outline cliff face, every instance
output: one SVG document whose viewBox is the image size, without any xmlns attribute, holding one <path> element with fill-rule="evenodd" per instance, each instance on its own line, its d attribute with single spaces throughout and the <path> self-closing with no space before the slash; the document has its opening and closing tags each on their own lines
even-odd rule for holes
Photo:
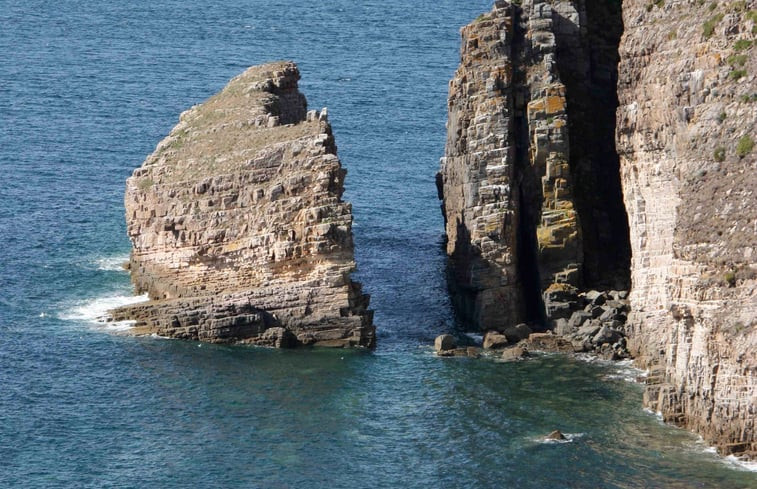
<svg viewBox="0 0 757 489">
<path fill-rule="evenodd" d="M 512 86 L 514 73 L 509 48 L 513 31 L 513 16 L 510 7 L 498 1 L 494 11 L 463 30 L 462 63 L 450 85 L 448 133 L 445 155 L 437 181 L 445 215 L 448 253 L 454 264 L 452 285 L 456 288 L 452 299 L 463 315 L 485 328 L 501 328 L 522 319 L 521 286 L 517 270 L 517 225 L 519 218 L 519 198 L 515 175 L 514 116 Z"/>
<path fill-rule="evenodd" d="M 587 313 L 592 325 L 596 304 L 577 311 L 575 305 L 597 294 L 575 295 L 580 289 L 596 288 L 615 298 L 611 328 L 627 335 L 629 349 L 652 373 L 644 402 L 669 420 L 697 431 L 724 453 L 756 453 L 757 387 L 757 180 L 754 144 L 757 115 L 755 40 L 757 13 L 755 2 L 683 0 L 525 0 L 519 5 L 496 0 L 493 10 L 462 29 L 461 65 L 450 85 L 448 139 L 438 183 L 446 221 L 453 296 L 461 316 L 471 327 L 502 330 L 524 319 L 567 336 Z M 632 283 L 631 312 L 625 325 L 626 290 Z"/>
<path fill-rule="evenodd" d="M 279 346 L 310 344 L 329 346 L 373 346 L 372 312 L 367 309 L 369 298 L 349 276 L 354 269 L 351 206 L 341 200 L 346 171 L 341 168 L 326 110 L 307 112 L 305 98 L 297 89 L 299 73 L 295 64 L 283 62 L 254 67 L 233 79 L 219 94 L 183 113 L 178 124 L 127 182 L 125 202 L 128 233 L 133 245 L 130 268 L 137 291 L 149 294 L 151 302 L 114 310 L 113 318 L 136 320 L 136 332 L 152 332 L 165 336 L 216 342 L 243 342 Z"/>
<path fill-rule="evenodd" d="M 595 287 L 627 289 L 629 252 L 627 221 L 622 202 L 617 157 L 613 141 L 616 98 L 614 88 L 617 72 L 617 40 L 622 29 L 619 5 L 603 2 L 528 0 L 518 6 L 502 1 L 462 30 L 461 64 L 450 85 L 448 138 L 438 182 L 445 218 L 451 264 L 453 297 L 463 318 L 481 329 L 502 329 L 524 319 L 548 326 L 561 316 L 570 317 L 572 310 L 566 302 L 549 303 L 559 295 L 548 291 Z M 594 142 L 594 135 L 605 136 L 603 143 Z"/>
<path fill-rule="evenodd" d="M 754 2 L 696 2 L 668 0 L 658 7 L 639 0 L 624 0 L 623 9 L 626 28 L 621 47 L 617 141 L 621 158 L 624 198 L 630 221 L 631 244 L 633 249 L 630 330 L 630 346 L 642 365 L 653 369 L 644 403 L 663 414 L 665 419 L 696 430 L 723 453 L 757 452 L 757 286 L 755 264 L 757 249 L 757 156 L 748 143 L 756 135 L 757 105 L 754 92 L 757 69 L 754 42 L 756 14 Z"/>
</svg>

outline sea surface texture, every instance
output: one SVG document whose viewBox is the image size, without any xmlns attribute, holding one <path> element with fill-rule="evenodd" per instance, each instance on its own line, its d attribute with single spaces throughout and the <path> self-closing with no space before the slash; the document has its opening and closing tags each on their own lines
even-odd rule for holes
<svg viewBox="0 0 757 489">
<path fill-rule="evenodd" d="M 491 8 L 490 1 L 273 1 L 21 1 L 0 0 L 0 375 L 0 487 L 47 488 L 669 488 L 756 488 L 755 472 L 717 457 L 692 434 L 665 425 L 641 408 L 641 387 L 631 381 L 639 373 L 627 367 L 547 355 L 522 363 L 435 358 L 428 346 L 436 335 L 465 327 L 455 323 L 446 292 L 443 225 L 433 179 L 444 149 L 447 85 L 458 63 L 459 27 Z M 109 308 L 133 300 L 128 275 L 119 268 L 131 248 L 125 234 L 122 202 L 125 180 L 176 123 L 180 112 L 212 95 L 246 67 L 276 59 L 296 60 L 303 74 L 301 86 L 313 109 L 328 106 L 342 162 L 349 171 L 345 198 L 354 204 L 357 278 L 371 295 L 379 337 L 375 352 L 320 350 L 279 351 L 124 336 L 93 320 Z M 556 428 L 568 434 L 568 443 L 547 443 L 542 437 Z"/>
</svg>

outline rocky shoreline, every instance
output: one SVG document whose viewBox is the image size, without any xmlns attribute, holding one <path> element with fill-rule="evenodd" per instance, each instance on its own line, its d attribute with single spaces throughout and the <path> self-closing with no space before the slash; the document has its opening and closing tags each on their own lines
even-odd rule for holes
<svg viewBox="0 0 757 489">
<path fill-rule="evenodd" d="M 458 348 L 455 338 L 449 334 L 441 335 L 435 339 L 434 349 L 439 357 L 461 356 L 476 357 L 483 353 L 500 354 L 503 360 L 510 361 L 527 357 L 530 351 L 561 353 L 589 353 L 606 360 L 622 360 L 631 358 L 627 345 L 625 323 L 630 307 L 626 291 L 599 292 L 594 290 L 584 293 L 577 293 L 574 288 L 565 287 L 560 290 L 549 291 L 544 295 L 550 304 L 560 304 L 561 317 L 554 319 L 555 329 L 538 332 L 534 332 L 538 325 L 519 324 L 500 331 L 490 330 L 484 334 L 481 348 L 475 347 Z"/>
<path fill-rule="evenodd" d="M 505 357 L 517 357 L 529 349 L 592 353 L 604 358 L 634 358 L 637 365 L 650 373 L 643 404 L 662 414 L 664 420 L 697 431 L 723 455 L 757 456 L 757 291 L 754 137 L 757 111 L 752 95 L 757 69 L 753 38 L 757 24 L 757 11 L 745 2 L 642 1 L 496 0 L 493 8 L 462 29 L 460 64 L 449 86 L 447 141 L 436 182 L 446 226 L 452 300 L 461 323 L 484 334 L 487 347 L 506 347 Z M 457 349 L 448 337 L 436 343 L 441 356 L 477 355 L 477 350 Z"/>
</svg>

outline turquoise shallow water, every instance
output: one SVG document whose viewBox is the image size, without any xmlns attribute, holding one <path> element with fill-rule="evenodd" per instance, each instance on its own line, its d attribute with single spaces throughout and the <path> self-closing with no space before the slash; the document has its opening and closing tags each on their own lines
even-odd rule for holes
<svg viewBox="0 0 757 489">
<path fill-rule="evenodd" d="M 291 3 L 271 0 L 124 2 L 71 0 L 62 2 L 0 0 L 0 243 L 0 487 L 55 488 L 59 487 L 448 488 L 755 488 L 756 474 L 734 468 L 705 450 L 693 435 L 665 426 L 641 408 L 641 387 L 622 378 L 635 375 L 626 368 L 549 356 L 518 364 L 435 358 L 427 347 L 435 335 L 455 328 L 446 294 L 441 220 L 433 180 L 443 150 L 447 83 L 458 62 L 459 27 L 490 7 L 489 1 L 347 1 Z M 373 297 L 380 342 L 376 352 L 273 351 L 118 336 L 87 320 L 130 295 L 128 276 L 117 268 L 130 249 L 124 232 L 122 198 L 125 179 L 176 122 L 180 112 L 213 94 L 246 66 L 280 58 L 295 59 L 303 72 L 302 88 L 314 109 L 328 105 L 342 161 L 349 170 L 346 196 L 354 205 L 359 278 Z M 539 438 L 556 427 L 574 436 L 570 444 L 544 444 Z"/>
</svg>

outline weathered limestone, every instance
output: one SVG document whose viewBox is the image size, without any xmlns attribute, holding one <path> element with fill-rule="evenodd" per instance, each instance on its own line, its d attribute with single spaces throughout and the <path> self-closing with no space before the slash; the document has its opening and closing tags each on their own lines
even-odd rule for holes
<svg viewBox="0 0 757 489">
<path fill-rule="evenodd" d="M 525 0 L 518 5 L 499 0 L 493 10 L 462 29 L 461 65 L 450 85 L 448 139 L 438 183 L 446 221 L 453 297 L 464 321 L 474 328 L 502 332 L 524 320 L 557 334 L 534 333 L 526 344 L 531 349 L 597 352 L 610 359 L 635 354 L 641 365 L 653 369 L 645 402 L 669 420 L 698 431 L 722 452 L 757 457 L 757 201 L 756 98 L 755 94 L 757 7 L 752 1 L 667 1 Z"/>
<path fill-rule="evenodd" d="M 624 197 L 629 216 L 633 257 L 629 346 L 641 365 L 652 370 L 644 403 L 661 413 L 665 419 L 697 431 L 724 454 L 739 453 L 757 456 L 757 272 L 757 152 L 737 153 L 739 139 L 756 137 L 757 107 L 753 97 L 757 64 L 753 43 L 757 13 L 754 2 L 719 1 L 702 3 L 682 0 L 668 0 L 661 6 L 648 6 L 649 1 L 625 0 L 622 5 L 626 29 L 621 46 L 617 140 L 621 161 Z"/>
<path fill-rule="evenodd" d="M 513 97 L 510 89 L 513 78 L 512 61 L 508 53 L 513 31 L 513 14 L 509 3 L 497 1 L 492 12 L 463 29 L 462 63 L 450 85 L 448 133 L 445 155 L 437 181 L 443 204 L 448 242 L 447 251 L 453 263 L 452 272 L 453 301 L 463 316 L 484 329 L 499 329 L 518 322 L 523 318 L 520 282 L 518 278 L 516 258 L 518 210 L 518 194 L 515 180 L 515 145 L 513 139 Z"/>
<path fill-rule="evenodd" d="M 589 16 L 610 17 L 609 7 L 588 8 L 584 0 L 526 0 L 519 6 L 503 1 L 495 2 L 494 9 L 462 29 L 461 65 L 450 85 L 448 139 L 437 182 L 445 216 L 452 275 L 451 284 L 454 301 L 463 319 L 479 328 L 501 330 L 524 319 L 553 329 L 558 318 L 545 309 L 542 296 L 554 283 L 583 287 L 627 288 L 629 246 L 625 212 L 622 203 L 614 144 L 590 144 L 587 140 L 595 127 L 594 118 L 609 118 L 611 127 L 599 129 L 612 139 L 616 98 L 606 85 L 613 84 L 617 62 L 617 42 L 613 58 L 597 30 L 587 27 Z M 598 231 L 595 222 L 617 222 L 610 232 Z M 614 181 L 598 181 L 594 173 L 614 175 Z M 570 132 L 576 132 L 577 152 L 573 156 Z M 576 82 L 597 79 L 584 89 Z M 564 71 L 571 87 L 562 81 Z M 588 254 L 590 267 L 583 269 Z M 609 188 L 609 198 L 600 197 Z M 600 95 L 592 99 L 594 88 Z M 580 217 L 579 206 L 587 218 Z M 616 282 L 607 276 L 621 277 Z"/>
<path fill-rule="evenodd" d="M 151 301 L 114 310 L 114 320 L 136 320 L 135 332 L 215 342 L 240 342 L 274 346 L 312 345 L 373 347 L 375 337 L 368 297 L 350 277 L 354 265 L 351 206 L 341 200 L 346 172 L 340 165 L 326 110 L 307 112 L 305 97 L 297 90 L 298 70 L 294 63 L 282 62 L 253 67 L 233 79 L 219 94 L 183 113 L 178 124 L 127 182 L 125 202 L 128 233 L 133 245 L 130 267 L 136 290 L 148 293 Z"/>
</svg>

